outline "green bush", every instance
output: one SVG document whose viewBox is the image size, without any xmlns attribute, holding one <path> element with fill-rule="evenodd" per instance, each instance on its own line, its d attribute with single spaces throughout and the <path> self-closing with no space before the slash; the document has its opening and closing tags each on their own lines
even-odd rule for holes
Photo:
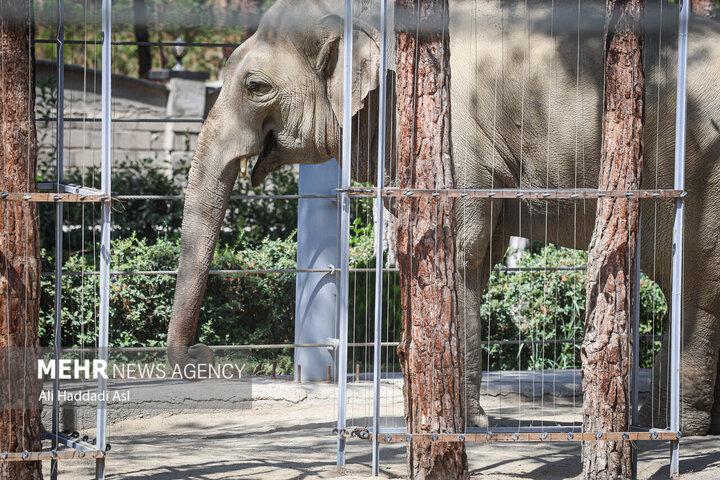
<svg viewBox="0 0 720 480">
<path fill-rule="evenodd" d="M 587 253 L 549 245 L 521 256 L 520 265 L 541 270 L 518 272 L 495 270 L 484 294 L 480 312 L 482 337 L 491 340 L 535 340 L 536 344 L 484 346 L 486 365 L 493 370 L 560 368 L 580 367 L 579 343 L 549 343 L 554 339 L 582 339 L 585 302 L 584 271 L 542 271 L 546 265 L 571 267 L 586 264 Z M 201 310 L 197 340 L 212 345 L 239 344 L 292 343 L 294 334 L 295 274 L 243 275 L 211 275 Z M 164 346 L 173 300 L 175 279 L 174 275 L 117 275 L 112 282 L 110 312 L 110 342 L 112 346 Z M 63 346 L 94 345 L 98 304 L 98 276 L 64 276 L 63 281 Z M 247 246 L 241 238 L 236 244 L 219 246 L 213 262 L 213 269 L 287 269 L 295 266 L 296 244 L 293 234 L 284 240 L 264 239 L 259 246 Z M 179 241 L 162 238 L 155 243 L 132 236 L 113 241 L 112 270 L 174 270 L 177 265 Z M 374 272 L 351 275 L 350 341 L 371 341 L 374 317 Z M 641 282 L 641 334 L 663 333 L 667 322 L 667 305 L 658 286 L 643 275 Z M 384 315 L 383 341 L 397 341 L 400 337 L 400 292 L 398 272 L 387 272 L 384 279 Z M 372 248 L 372 227 L 353 225 L 353 245 L 351 262 L 354 267 L 373 267 Z M 53 290 L 52 277 L 44 277 L 40 328 L 43 345 L 52 344 Z M 278 360 L 281 374 L 289 364 L 290 350 L 253 352 L 253 358 L 265 361 L 256 371 L 268 371 L 270 359 Z M 68 271 L 97 270 L 90 255 L 81 251 L 69 256 L 65 266 Z M 350 352 L 350 361 L 368 367 L 372 360 L 372 349 L 359 347 Z M 649 367 L 660 342 L 641 342 L 641 366 Z M 384 349 L 384 364 L 397 366 L 395 348 Z"/>
<path fill-rule="evenodd" d="M 483 295 L 480 310 L 481 333 L 483 340 L 522 340 L 521 344 L 483 345 L 484 370 L 523 370 L 580 368 L 579 343 L 553 343 L 554 340 L 582 340 L 585 317 L 585 270 L 544 271 L 544 267 L 584 267 L 588 261 L 586 252 L 532 242 L 531 246 L 521 257 L 519 267 L 536 269 L 521 271 L 495 270 Z M 374 323 L 374 273 L 357 273 L 351 276 L 350 342 L 372 342 Z M 641 305 L 640 334 L 663 334 L 667 325 L 667 305 L 659 287 L 643 274 L 641 278 Z M 384 279 L 383 341 L 398 341 L 401 336 L 400 291 L 398 272 L 387 272 Z M 650 367 L 660 344 L 660 340 L 642 339 L 640 345 L 640 367 Z M 372 348 L 358 347 L 350 351 L 350 369 L 358 362 L 362 369 L 372 368 Z M 399 370 L 395 348 L 383 350 L 383 363 Z M 374 267 L 375 262 L 372 253 L 359 257 L 358 267 Z M 351 245 L 361 245 L 369 239 L 372 249 L 372 228 L 362 227 L 365 239 L 355 239 Z M 352 230 L 356 235 L 359 229 L 356 225 Z"/>
<path fill-rule="evenodd" d="M 291 274 L 273 274 L 269 275 L 211 275 L 200 315 L 198 341 L 209 344 L 279 343 L 292 342 L 295 295 L 295 276 Z M 117 275 L 111 284 L 110 323 L 110 345 L 119 347 L 164 345 L 172 307 L 175 281 L 175 275 Z M 62 343 L 65 347 L 93 345 L 95 340 L 97 311 L 99 304 L 97 276 L 63 276 L 63 320 Z M 175 270 L 179 252 L 179 241 L 160 239 L 156 244 L 149 244 L 146 240 L 132 237 L 113 241 L 111 263 L 113 270 L 122 271 L 139 270 Z M 241 249 L 220 246 L 212 266 L 216 269 L 291 268 L 295 265 L 295 241 L 293 236 L 285 240 L 264 240 L 258 248 Z M 44 277 L 42 283 L 41 323 L 40 328 L 42 345 L 52 345 L 52 338 L 54 284 L 52 277 Z M 90 256 L 81 252 L 70 255 L 65 268 L 71 271 L 92 270 L 96 268 Z"/>
<path fill-rule="evenodd" d="M 497 340 L 534 340 L 540 343 L 517 345 L 495 345 L 485 346 L 485 359 L 491 370 L 559 368 L 580 368 L 579 343 L 551 343 L 547 341 L 558 339 L 582 340 L 585 317 L 585 271 L 542 271 L 546 267 L 570 267 L 585 266 L 587 262 L 587 252 L 546 245 L 538 248 L 537 253 L 527 252 L 521 257 L 519 266 L 540 269 L 535 271 L 512 272 L 499 270 L 494 271 L 484 295 L 481 310 L 481 330 L 483 339 Z M 663 334 L 667 323 L 667 305 L 659 287 L 643 274 L 641 278 L 641 309 L 640 334 Z M 659 348 L 660 341 L 640 341 L 640 364 L 644 367 L 651 366 L 653 355 Z"/>
<path fill-rule="evenodd" d="M 297 202 L 293 200 L 267 200 L 235 200 L 230 203 L 220 235 L 220 245 L 236 244 L 241 234 L 245 245 L 257 246 L 265 239 L 286 239 L 297 227 Z M 149 200 L 139 199 L 113 202 L 113 238 L 126 238 L 134 235 L 154 243 L 160 237 L 173 239 L 179 236 L 182 220 L 183 200 Z M 174 166 L 149 158 L 130 161 L 116 161 L 113 170 L 112 189 L 122 195 L 182 195 L 187 185 L 188 164 L 180 163 Z M 91 249 L 100 219 L 99 206 L 92 204 L 67 204 L 64 209 L 64 223 L 63 248 L 66 261 L 71 252 L 83 249 Z M 262 188 L 252 189 L 248 179 L 238 179 L 233 194 L 296 194 L 298 190 L 297 178 L 292 168 L 284 168 L 273 174 L 272 182 L 268 182 Z M 44 249 L 54 252 L 55 216 L 55 207 L 51 204 L 40 204 L 41 242 Z M 67 183 L 92 184 L 89 179 L 99 179 L 99 173 L 94 170 L 86 171 L 76 168 L 69 168 L 64 175 Z M 41 158 L 38 167 L 40 181 L 52 181 L 55 175 L 49 158 Z"/>
</svg>

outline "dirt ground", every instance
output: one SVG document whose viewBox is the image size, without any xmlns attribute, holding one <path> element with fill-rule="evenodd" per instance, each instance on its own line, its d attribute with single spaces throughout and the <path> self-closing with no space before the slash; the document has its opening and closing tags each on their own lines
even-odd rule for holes
<svg viewBox="0 0 720 480">
<path fill-rule="evenodd" d="M 337 407 L 334 386 L 325 384 L 299 384 L 265 380 L 254 384 L 252 408 L 240 410 L 211 410 L 160 411 L 112 423 L 108 430 L 112 446 L 107 463 L 107 478 L 115 480 L 242 479 L 357 479 L 370 477 L 371 448 L 369 441 L 350 439 L 347 445 L 347 467 L 339 474 L 335 465 L 335 438 L 332 434 Z M 468 444 L 468 456 L 472 479 L 570 479 L 581 478 L 580 444 L 575 442 L 551 443 L 484 443 Z M 577 419 L 581 402 L 575 397 L 521 399 L 512 391 L 499 394 L 488 393 L 483 401 L 494 425 L 512 425 L 518 415 L 538 421 L 563 423 Z M 681 443 L 681 470 L 683 479 L 714 480 L 720 478 L 720 437 L 685 437 Z M 639 479 L 668 479 L 669 442 L 641 442 L 639 446 Z M 366 425 L 371 406 L 370 383 L 350 384 L 348 408 L 349 424 Z M 405 450 L 403 444 L 381 445 L 381 478 L 403 478 L 405 473 Z M 402 399 L 398 383 L 389 382 L 383 386 L 383 408 L 386 426 L 402 425 Z M 93 479 L 94 463 L 87 460 L 60 462 L 60 480 Z"/>
</svg>

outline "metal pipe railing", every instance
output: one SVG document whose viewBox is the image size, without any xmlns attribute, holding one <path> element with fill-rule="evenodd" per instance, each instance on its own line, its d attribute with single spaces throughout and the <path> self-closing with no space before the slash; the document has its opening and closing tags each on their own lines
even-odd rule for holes
<svg viewBox="0 0 720 480">
<path fill-rule="evenodd" d="M 230 351 L 247 350 L 295 349 L 300 348 L 326 348 L 336 350 L 340 347 L 338 343 L 302 344 L 295 343 L 290 343 L 286 344 L 253 344 L 223 345 L 207 346 L 212 350 L 226 350 Z M 557 344 L 570 343 L 581 344 L 583 339 L 549 339 L 545 340 L 535 339 L 520 340 L 516 339 L 510 340 L 488 340 L 480 341 L 481 345 L 486 346 L 498 345 L 541 344 Z M 108 347 L 107 350 L 111 352 L 136 353 L 149 352 L 164 352 L 166 347 Z M 347 348 L 362 348 L 375 347 L 375 342 L 348 342 Z M 91 353 L 96 351 L 96 348 L 69 348 L 63 349 L 63 353 Z M 663 336 L 659 335 L 648 334 L 646 335 L 640 335 L 640 340 L 646 342 L 662 340 Z M 397 347 L 400 342 L 380 342 L 380 347 Z"/>
</svg>

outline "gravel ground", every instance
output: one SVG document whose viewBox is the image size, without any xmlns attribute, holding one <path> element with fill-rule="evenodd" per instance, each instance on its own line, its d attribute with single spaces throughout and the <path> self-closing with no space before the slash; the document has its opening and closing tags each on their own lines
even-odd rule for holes
<svg viewBox="0 0 720 480">
<path fill-rule="evenodd" d="M 335 438 L 331 433 L 337 407 L 333 385 L 305 383 L 301 385 L 286 381 L 257 380 L 253 386 L 253 408 L 240 410 L 212 410 L 156 411 L 112 423 L 109 427 L 109 436 L 112 447 L 107 463 L 108 478 L 113 480 L 246 479 L 349 479 L 370 477 L 370 442 L 354 439 L 347 442 L 347 468 L 338 474 L 335 464 Z M 527 443 L 468 444 L 468 456 L 472 479 L 570 479 L 581 478 L 580 443 Z M 494 425 L 517 423 L 517 411 L 526 418 L 563 423 L 577 420 L 581 401 L 572 397 L 520 397 L 508 387 L 507 391 L 489 391 L 483 402 Z M 681 443 L 681 470 L 683 479 L 707 480 L 720 478 L 720 437 L 684 437 Z M 639 446 L 639 479 L 668 479 L 669 442 L 641 442 Z M 348 424 L 365 425 L 371 404 L 370 384 L 349 384 Z M 403 478 L 405 473 L 403 444 L 381 446 L 381 478 Z M 400 425 L 402 416 L 402 399 L 398 382 L 390 381 L 383 386 L 383 407 L 387 425 Z M 60 480 L 93 479 L 94 462 L 81 460 L 60 462 Z"/>
</svg>

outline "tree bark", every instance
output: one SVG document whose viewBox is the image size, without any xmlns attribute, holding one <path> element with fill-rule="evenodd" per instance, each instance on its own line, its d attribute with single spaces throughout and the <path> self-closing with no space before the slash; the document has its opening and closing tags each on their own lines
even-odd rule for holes
<svg viewBox="0 0 720 480">
<path fill-rule="evenodd" d="M 397 224 L 398 259 L 402 297 L 402 319 L 403 331 L 398 351 L 404 377 L 404 396 L 406 424 L 408 433 L 464 433 L 463 347 L 456 289 L 456 268 L 455 223 L 452 201 L 426 197 L 405 197 L 398 202 L 399 220 Z M 398 125 L 399 130 L 398 161 L 399 186 L 442 189 L 454 187 L 450 117 L 450 85 L 448 15 L 448 0 L 398 0 L 395 6 Z M 433 441 L 408 444 L 408 479 L 468 479 L 465 444 Z"/>
<path fill-rule="evenodd" d="M 137 42 L 149 42 L 149 37 L 147 15 L 147 10 L 145 0 L 134 0 L 133 4 L 134 18 L 134 33 Z M 139 72 L 138 74 L 139 78 L 148 79 L 150 71 L 152 67 L 152 60 L 149 45 L 138 45 L 137 50 Z"/>
<path fill-rule="evenodd" d="M 41 451 L 41 432 L 39 395 L 43 384 L 37 378 L 37 363 L 40 275 L 38 210 L 35 203 L 0 201 L 0 452 Z M 4 1 L 1 20 L 0 55 L 3 65 L 0 71 L 1 96 L 0 109 L 1 174 L 0 187 L 1 192 L 31 192 L 36 190 L 36 139 L 34 109 L 34 93 L 33 52 L 28 42 L 32 37 L 32 5 L 28 0 Z M 42 479 L 41 462 L 0 462 L 0 478 L 4 480 Z"/>
<path fill-rule="evenodd" d="M 716 0 L 692 0 L 692 10 L 695 15 L 711 18 L 715 17 L 717 10 Z"/>
<path fill-rule="evenodd" d="M 631 314 L 631 284 L 639 218 L 639 201 L 625 198 L 598 199 L 595 225 L 589 251 L 586 292 L 587 298 L 585 333 L 581 351 L 584 399 L 584 431 L 592 433 L 628 431 L 630 426 L 629 377 L 632 360 L 631 338 L 629 329 Z M 643 64 L 643 28 L 644 0 L 608 0 L 605 33 L 605 76 L 603 139 L 599 189 L 614 190 L 640 189 L 643 158 L 644 71 Z M 585 479 L 629 479 L 633 477 L 631 442 L 606 440 L 584 441 L 583 470 Z"/>
</svg>

